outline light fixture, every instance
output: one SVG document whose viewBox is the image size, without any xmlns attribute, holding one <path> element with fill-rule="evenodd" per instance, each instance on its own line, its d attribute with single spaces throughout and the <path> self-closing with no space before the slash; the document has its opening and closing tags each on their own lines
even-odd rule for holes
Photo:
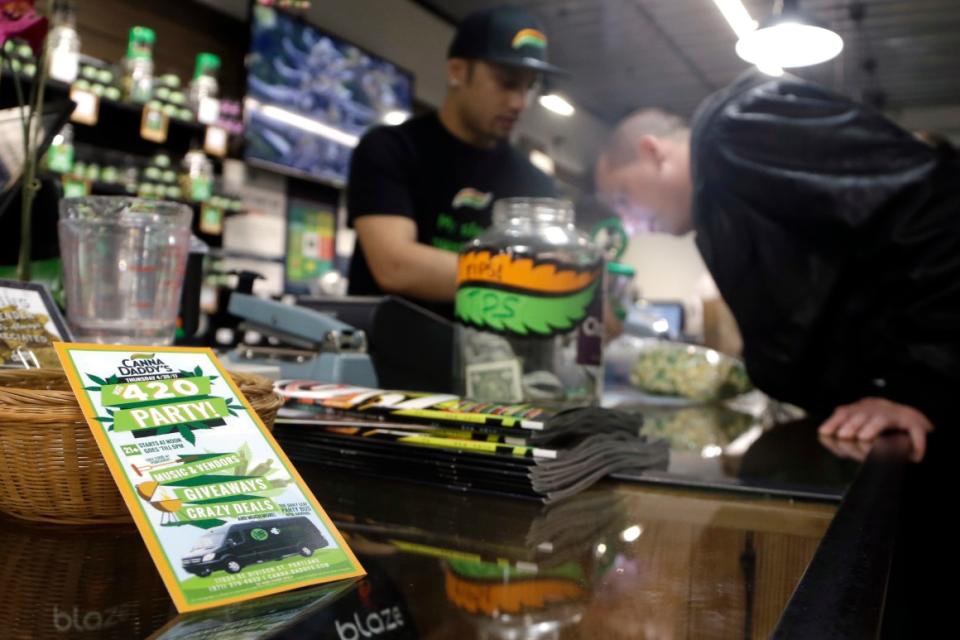
<svg viewBox="0 0 960 640">
<path fill-rule="evenodd" d="M 401 124 L 411 117 L 408 112 L 401 110 L 389 110 L 381 117 L 384 124 L 393 126 Z"/>
<path fill-rule="evenodd" d="M 787 68 L 808 66 L 822 63 L 836 57 L 843 50 L 843 39 L 835 32 L 819 24 L 798 10 L 798 0 L 777 0 L 772 18 L 762 22 L 758 28 L 740 36 L 736 48 L 737 54 L 743 59 L 754 64 L 770 67 Z"/>
<path fill-rule="evenodd" d="M 559 115 L 566 117 L 572 116 L 575 112 L 575 107 L 569 102 L 558 94 L 552 93 L 539 96 L 539 102 L 541 106 Z"/>
<path fill-rule="evenodd" d="M 637 540 L 642 534 L 643 530 L 642 526 L 636 525 L 629 527 L 622 532 L 621 533 L 621 539 L 627 542 L 633 542 Z"/>
<path fill-rule="evenodd" d="M 763 73 L 772 77 L 778 77 L 783 76 L 784 72 L 782 68 L 777 66 L 768 65 L 764 63 L 757 63 L 756 65 L 757 69 Z"/>
<path fill-rule="evenodd" d="M 717 7 L 730 26 L 737 38 L 741 39 L 757 29 L 758 25 L 757 21 L 752 18 L 741 0 L 713 0 Z M 783 70 L 775 65 L 764 62 L 756 63 L 758 70 L 770 76 L 778 77 L 783 75 Z"/>
<path fill-rule="evenodd" d="M 752 19 L 741 0 L 714 0 L 716 5 L 733 30 L 737 37 L 740 38 L 756 29 L 758 25 L 756 21 Z"/>
</svg>

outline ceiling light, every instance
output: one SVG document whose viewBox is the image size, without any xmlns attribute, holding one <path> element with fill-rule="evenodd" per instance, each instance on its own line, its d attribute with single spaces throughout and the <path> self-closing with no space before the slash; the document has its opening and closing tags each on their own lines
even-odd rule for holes
<svg viewBox="0 0 960 640">
<path fill-rule="evenodd" d="M 393 126 L 401 124 L 411 117 L 408 112 L 401 110 L 392 110 L 385 113 L 382 118 L 383 123 Z"/>
<path fill-rule="evenodd" d="M 752 19 L 741 0 L 713 0 L 722 14 L 737 36 L 739 38 L 756 29 L 758 25 L 756 21 Z"/>
<path fill-rule="evenodd" d="M 843 48 L 843 40 L 837 33 L 819 24 L 799 11 L 796 0 L 782 0 L 775 9 L 774 14 L 770 19 L 766 20 L 755 30 L 741 35 L 736 46 L 736 52 L 743 59 L 759 66 L 786 68 L 809 66 L 825 62 L 839 55 Z"/>
<path fill-rule="evenodd" d="M 738 39 L 743 37 L 757 29 L 758 25 L 757 21 L 753 20 L 741 0 L 713 0 Z M 783 75 L 783 70 L 775 65 L 767 63 L 757 63 L 757 69 L 771 77 L 778 77 Z"/>
<path fill-rule="evenodd" d="M 775 66 L 771 66 L 764 63 L 758 63 L 756 66 L 758 70 L 765 74 L 769 76 L 776 77 L 783 76 L 784 72 L 782 68 Z"/>
<path fill-rule="evenodd" d="M 621 533 L 621 537 L 623 541 L 629 542 L 633 542 L 637 540 L 642 534 L 643 530 L 642 526 L 636 525 L 629 527 L 622 532 Z"/>
<path fill-rule="evenodd" d="M 551 93 L 540 96 L 539 101 L 540 105 L 549 110 L 559 115 L 567 117 L 572 116 L 575 112 L 574 106 L 564 98 L 556 94 Z"/>
</svg>

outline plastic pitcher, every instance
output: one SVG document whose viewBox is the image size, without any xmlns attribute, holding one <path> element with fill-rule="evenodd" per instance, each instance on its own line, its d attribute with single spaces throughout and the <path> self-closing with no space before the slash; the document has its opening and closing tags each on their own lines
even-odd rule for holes
<svg viewBox="0 0 960 640">
<path fill-rule="evenodd" d="M 182 204 L 123 197 L 88 197 L 62 200 L 60 206 L 59 235 L 63 266 L 68 318 L 77 340 L 113 344 L 167 345 L 173 341 L 191 235 L 192 209 Z"/>
</svg>

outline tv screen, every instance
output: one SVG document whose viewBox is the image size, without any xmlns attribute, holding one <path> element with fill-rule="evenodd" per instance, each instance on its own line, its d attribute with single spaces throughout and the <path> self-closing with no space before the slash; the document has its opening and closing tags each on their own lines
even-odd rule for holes
<svg viewBox="0 0 960 640">
<path fill-rule="evenodd" d="M 363 133 L 374 124 L 401 122 L 412 110 L 413 77 L 410 73 L 357 47 L 325 33 L 297 18 L 273 8 L 255 5 L 252 20 L 251 54 L 248 60 L 246 108 L 246 156 L 248 161 L 335 184 L 345 183 L 351 151 Z"/>
</svg>

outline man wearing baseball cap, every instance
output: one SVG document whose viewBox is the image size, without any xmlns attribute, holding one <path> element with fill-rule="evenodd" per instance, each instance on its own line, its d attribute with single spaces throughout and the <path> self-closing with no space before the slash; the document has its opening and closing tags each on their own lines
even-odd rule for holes
<svg viewBox="0 0 960 640">
<path fill-rule="evenodd" d="M 407 297 L 447 317 L 452 317 L 457 252 L 462 244 L 482 233 L 491 223 L 492 202 L 503 197 L 548 197 L 556 195 L 552 180 L 530 164 L 529 160 L 509 145 L 508 138 L 536 88 L 541 74 L 560 71 L 547 62 L 547 39 L 537 19 L 517 7 L 502 7 L 473 13 L 462 22 L 449 48 L 447 66 L 448 92 L 440 111 L 413 118 L 400 125 L 374 128 L 363 137 L 352 156 L 347 196 L 349 219 L 358 239 L 350 270 L 350 293 L 356 295 L 396 294 Z"/>
</svg>

